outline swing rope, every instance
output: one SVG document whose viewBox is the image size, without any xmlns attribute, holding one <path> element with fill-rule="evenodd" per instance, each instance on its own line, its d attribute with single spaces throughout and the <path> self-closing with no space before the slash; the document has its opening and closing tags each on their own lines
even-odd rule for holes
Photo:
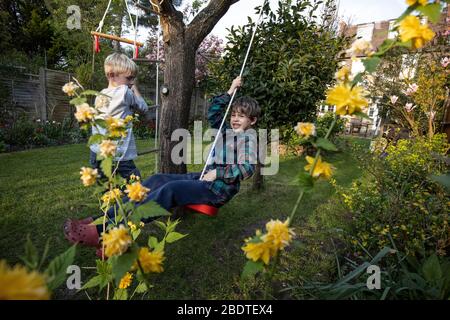
<svg viewBox="0 0 450 320">
<path fill-rule="evenodd" d="M 237 88 L 235 88 L 232 95 L 224 116 L 221 123 L 212 146 L 209 152 L 207 160 L 201 174 L 200 179 L 201 181 L 203 177 L 207 167 L 208 166 L 211 159 L 212 154 L 217 143 L 218 139 L 221 135 L 221 132 L 229 111 L 232 104 L 237 91 Z M 239 76 L 242 77 L 243 72 L 245 68 L 250 51 L 257 31 L 258 27 L 260 23 L 263 11 L 263 9 L 267 1 L 268 0 L 264 0 L 263 5 L 261 8 L 257 22 L 251 38 L 241 70 Z"/>
</svg>

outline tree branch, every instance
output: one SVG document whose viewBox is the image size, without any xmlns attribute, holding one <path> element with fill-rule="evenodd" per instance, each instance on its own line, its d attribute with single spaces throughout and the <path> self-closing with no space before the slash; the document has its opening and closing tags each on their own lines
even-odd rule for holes
<svg viewBox="0 0 450 320">
<path fill-rule="evenodd" d="M 138 3 L 136 3 L 135 6 L 141 9 L 146 12 L 158 15 L 160 16 L 161 15 L 160 13 L 156 11 L 151 8 L 144 6 Z"/>
<path fill-rule="evenodd" d="M 196 16 L 186 29 L 186 34 L 189 39 L 196 48 L 203 40 L 212 30 L 216 24 L 225 14 L 228 10 L 231 5 L 239 1 L 240 0 L 210 0 L 209 4 L 200 12 Z"/>
</svg>

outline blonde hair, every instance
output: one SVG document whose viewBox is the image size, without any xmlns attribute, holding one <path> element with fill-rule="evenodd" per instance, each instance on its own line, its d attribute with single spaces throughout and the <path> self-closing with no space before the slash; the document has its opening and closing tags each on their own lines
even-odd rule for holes
<svg viewBox="0 0 450 320">
<path fill-rule="evenodd" d="M 137 75 L 138 68 L 134 61 L 129 58 L 125 55 L 120 53 L 113 53 L 108 56 L 105 60 L 104 65 L 104 70 L 107 77 L 112 74 L 116 75 L 124 73 L 129 73 L 133 76 Z"/>
</svg>

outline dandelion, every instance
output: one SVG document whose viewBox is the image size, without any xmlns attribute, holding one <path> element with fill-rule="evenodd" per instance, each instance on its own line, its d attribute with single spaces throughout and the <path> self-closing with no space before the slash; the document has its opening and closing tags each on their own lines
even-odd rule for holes
<svg viewBox="0 0 450 320">
<path fill-rule="evenodd" d="M 333 168 L 330 164 L 326 162 L 322 162 L 321 158 L 319 157 L 313 171 L 312 176 L 317 178 L 320 177 L 325 177 L 323 178 L 328 179 L 332 176 Z M 306 159 L 308 163 L 304 168 L 306 171 L 310 171 L 314 162 L 314 158 L 306 155 Z"/>
<path fill-rule="evenodd" d="M 349 114 L 350 115 L 356 112 L 361 112 L 363 107 L 367 106 L 369 102 L 364 96 L 366 94 L 363 88 L 359 86 L 356 86 L 352 88 L 348 85 L 341 83 L 327 91 L 327 96 L 326 103 L 330 105 L 336 105 L 336 114 L 343 115 Z"/>
<path fill-rule="evenodd" d="M 419 18 L 415 16 L 410 15 L 403 19 L 400 23 L 399 31 L 401 40 L 402 42 L 406 42 L 412 39 L 412 48 L 417 49 L 423 47 L 425 43 L 433 39 L 436 34 L 429 28 L 427 24 L 421 25 Z"/>
<path fill-rule="evenodd" d="M 263 240 L 272 244 L 273 249 L 277 251 L 285 248 L 291 241 L 294 234 L 293 229 L 289 228 L 289 220 L 287 219 L 284 223 L 279 220 L 270 220 L 266 225 L 267 234 L 262 237 Z"/>
<path fill-rule="evenodd" d="M 87 187 L 92 185 L 95 184 L 96 180 L 98 176 L 98 170 L 87 167 L 82 167 L 80 173 L 81 177 L 80 178 L 82 181 L 83 185 Z"/>
<path fill-rule="evenodd" d="M 76 106 L 76 110 L 75 117 L 78 121 L 79 122 L 87 122 L 93 119 L 96 114 L 96 110 L 88 105 L 87 103 L 82 103 L 84 104 L 78 105 Z"/>
<path fill-rule="evenodd" d="M 117 202 L 117 201 L 120 197 L 122 194 L 121 190 L 117 188 L 114 189 L 109 191 L 104 194 L 101 198 L 101 199 L 105 205 L 111 205 Z"/>
<path fill-rule="evenodd" d="M 125 289 L 129 287 L 130 286 L 132 282 L 133 274 L 127 272 L 122 278 L 120 281 L 119 285 L 119 289 Z"/>
<path fill-rule="evenodd" d="M 312 135 L 313 137 L 316 133 L 316 129 L 314 124 L 312 123 L 307 123 L 299 122 L 295 128 L 294 128 L 299 135 L 308 138 Z"/>
<path fill-rule="evenodd" d="M 29 271 L 23 266 L 16 265 L 12 268 L 8 266 L 5 260 L 0 260 L 0 300 L 47 300 L 50 298 L 50 294 L 46 285 L 46 281 L 44 276 L 35 271 Z"/>
<path fill-rule="evenodd" d="M 139 255 L 138 259 L 144 273 L 154 272 L 155 273 L 160 273 L 164 271 L 162 264 L 165 258 L 163 251 L 149 251 L 149 248 L 145 247 L 140 248 Z M 133 269 L 137 269 L 137 263 L 134 263 Z"/>
<path fill-rule="evenodd" d="M 117 145 L 114 141 L 110 140 L 103 140 L 100 145 L 100 155 L 104 157 L 108 157 L 116 155 L 115 154 L 117 149 Z"/>
<path fill-rule="evenodd" d="M 125 252 L 126 252 L 129 246 L 132 242 L 131 236 L 129 234 L 127 229 L 121 224 L 120 227 L 109 230 L 107 233 L 102 233 L 103 244 L 105 247 L 105 256 L 110 257 L 123 254 Z"/>
<path fill-rule="evenodd" d="M 75 91 L 80 87 L 73 82 L 68 82 L 70 83 L 66 83 L 62 88 L 62 91 L 68 95 L 69 96 L 73 96 L 77 93 Z"/>
<path fill-rule="evenodd" d="M 125 192 L 127 193 L 130 200 L 132 201 L 139 202 L 145 199 L 146 195 L 151 190 L 145 187 L 139 182 L 135 182 L 130 185 L 127 185 L 126 188 L 127 188 Z"/>
<path fill-rule="evenodd" d="M 396 101 L 397 103 L 398 98 L 399 97 L 394 95 L 390 97 L 390 100 L 393 105 L 395 105 Z"/>
</svg>

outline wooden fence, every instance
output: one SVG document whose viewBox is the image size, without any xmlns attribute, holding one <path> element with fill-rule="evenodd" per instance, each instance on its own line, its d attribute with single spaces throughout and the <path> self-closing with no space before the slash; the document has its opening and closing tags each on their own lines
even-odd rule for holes
<svg viewBox="0 0 450 320">
<path fill-rule="evenodd" d="M 26 114 L 29 118 L 34 119 L 61 121 L 66 118 L 73 119 L 74 107 L 69 104 L 70 98 L 62 90 L 63 85 L 68 82 L 73 80 L 72 75 L 65 72 L 43 68 L 40 68 L 39 74 L 32 74 L 23 72 L 22 68 L 18 67 L 5 71 L 0 72 L 0 87 L 1 97 L 8 102 L 6 105 L 14 112 L 20 112 Z M 195 88 L 192 96 L 190 112 L 190 120 L 206 120 L 207 104 L 202 93 L 199 89 Z M 154 83 L 140 83 L 139 88 L 144 97 L 155 101 L 155 92 Z M 155 111 L 154 108 L 146 118 L 151 119 L 155 119 Z"/>
</svg>

